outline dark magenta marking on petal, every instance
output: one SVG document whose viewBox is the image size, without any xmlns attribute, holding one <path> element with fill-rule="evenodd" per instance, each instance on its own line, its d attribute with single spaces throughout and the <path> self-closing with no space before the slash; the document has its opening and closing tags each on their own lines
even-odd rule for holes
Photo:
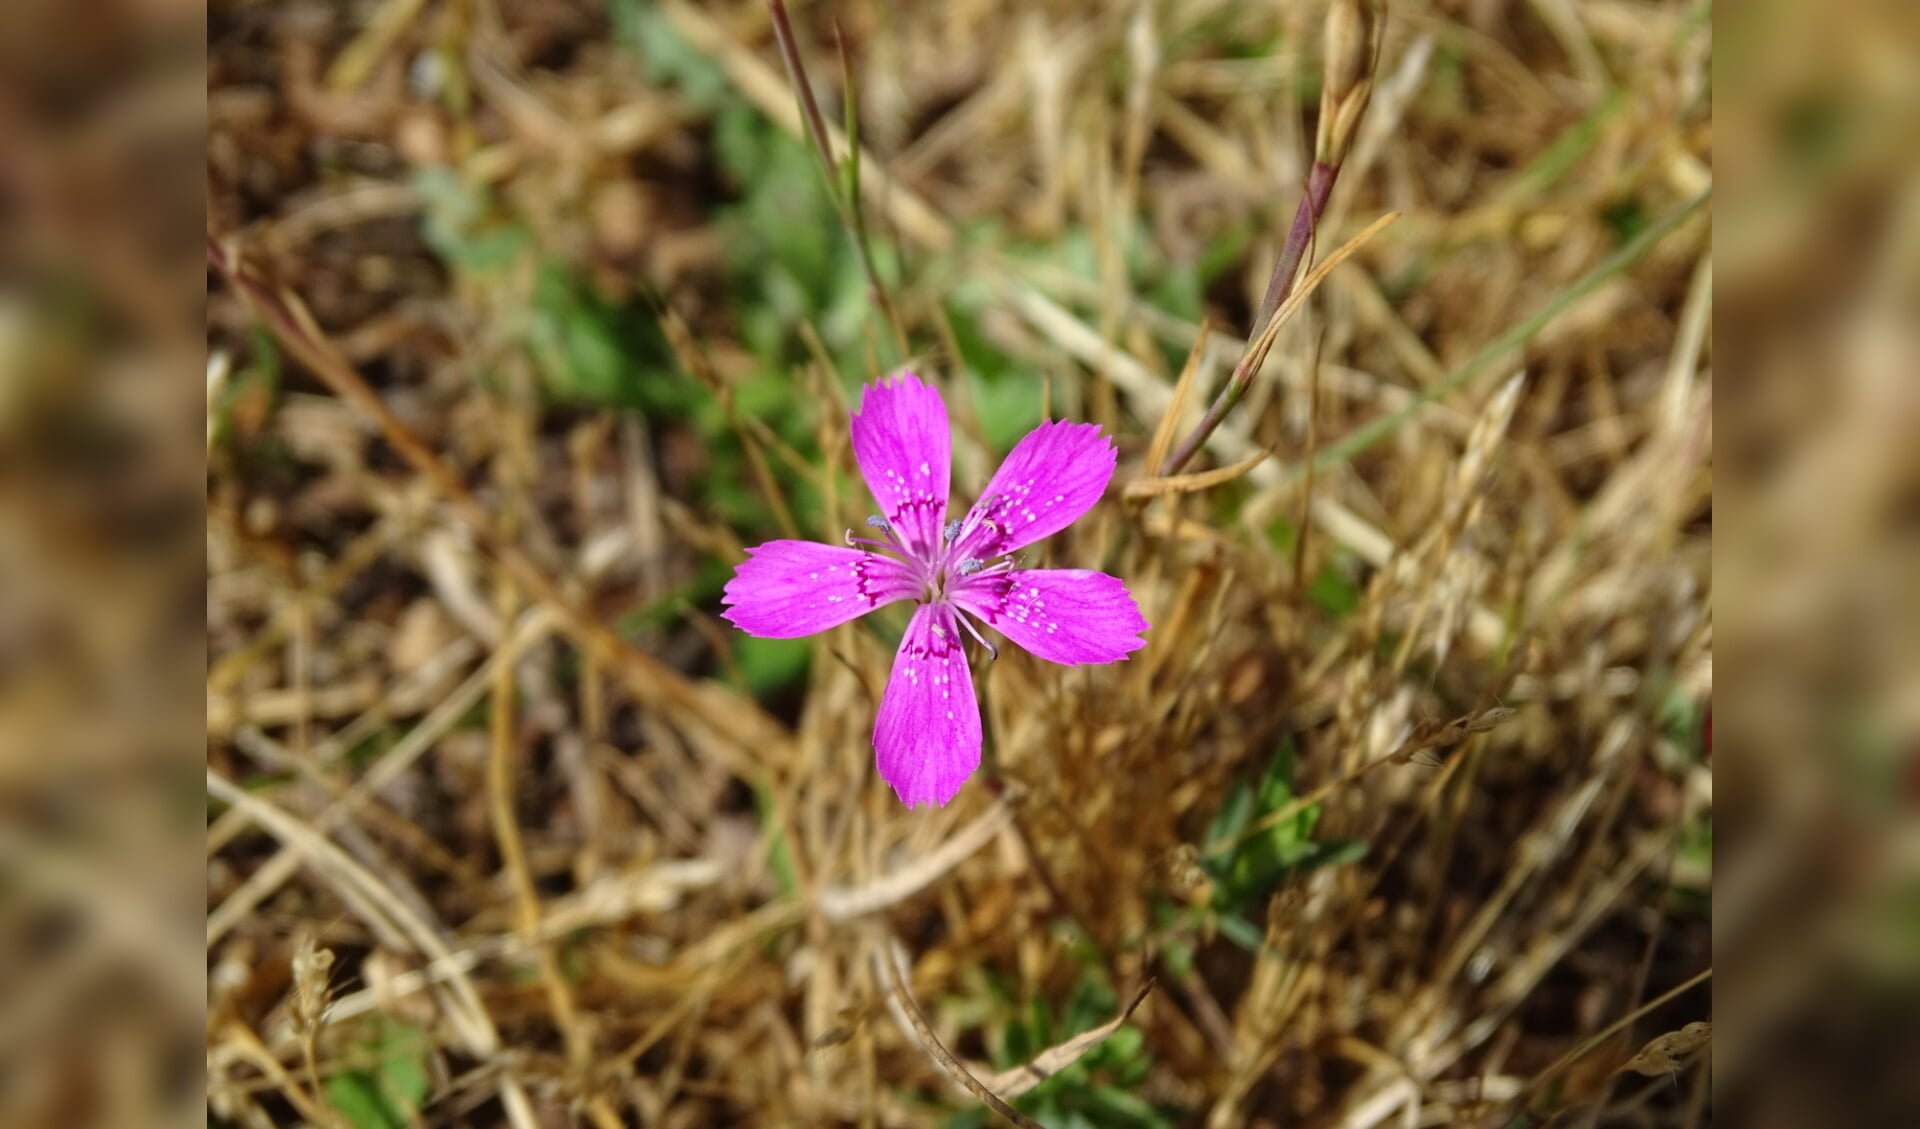
<svg viewBox="0 0 1920 1129">
<path fill-rule="evenodd" d="M 900 501 L 888 514 L 887 519 L 897 531 L 918 531 L 929 527 L 931 523 L 921 521 L 921 515 L 932 514 L 936 517 L 945 508 L 945 499 L 928 495 Z M 911 534 L 905 534 L 902 539 L 906 548 L 915 556 L 922 559 L 931 560 L 938 552 L 938 546 L 933 544 L 921 544 L 922 538 Z"/>
<path fill-rule="evenodd" d="M 873 586 L 875 578 L 871 574 L 873 563 L 875 559 L 870 552 L 854 565 L 856 580 L 856 594 L 867 602 L 870 608 L 876 606 L 885 598 L 889 598 L 889 594 L 876 591 Z"/>
</svg>

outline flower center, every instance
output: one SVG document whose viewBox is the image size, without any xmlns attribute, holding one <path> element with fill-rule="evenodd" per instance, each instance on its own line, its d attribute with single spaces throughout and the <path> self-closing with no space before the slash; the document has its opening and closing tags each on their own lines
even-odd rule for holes
<svg viewBox="0 0 1920 1129">
<path fill-rule="evenodd" d="M 897 557 L 917 574 L 922 586 L 921 602 L 944 603 L 961 581 L 974 576 L 995 574 L 1011 570 L 1016 564 L 1010 555 L 990 564 L 975 555 L 957 559 L 955 553 L 964 546 L 971 535 L 987 518 L 993 499 L 988 499 L 973 509 L 966 519 L 950 519 L 942 529 L 942 544 L 921 549 L 901 537 L 885 517 L 873 515 L 866 518 L 865 525 L 879 534 L 881 539 L 855 536 L 852 529 L 847 530 L 845 541 L 850 546 L 864 546 L 869 551 L 877 550 Z"/>
</svg>

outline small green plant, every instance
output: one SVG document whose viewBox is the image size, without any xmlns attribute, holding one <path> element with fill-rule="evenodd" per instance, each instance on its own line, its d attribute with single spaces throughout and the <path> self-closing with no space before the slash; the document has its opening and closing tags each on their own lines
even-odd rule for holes
<svg viewBox="0 0 1920 1129">
<path fill-rule="evenodd" d="M 1143 1030 L 1130 1024 L 1121 1027 L 1073 1063 L 1012 1100 L 1013 1107 L 1051 1129 L 1090 1129 L 1097 1126 L 1124 1129 L 1172 1129 L 1184 1112 L 1177 1107 L 1149 1100 L 1139 1092 L 1154 1068 Z M 1032 1061 L 1044 1051 L 1111 1020 L 1118 1005 L 1090 951 L 1083 951 L 1082 973 L 1058 1018 L 1044 998 L 1034 998 L 1024 1007 L 1014 1005 L 997 983 L 993 991 L 1003 999 L 1005 1018 L 987 1039 L 994 1066 L 1006 1070 Z M 947 1129 L 978 1129 L 991 1123 L 987 1109 L 977 1106 L 954 1114 L 945 1122 Z"/>
<path fill-rule="evenodd" d="M 403 1129 L 416 1123 L 427 1098 L 430 1084 L 427 1057 L 428 1043 L 424 1033 L 411 1025 L 384 1015 L 367 1027 L 362 1038 L 350 1045 L 346 1057 L 357 1066 L 327 1079 L 325 1092 L 328 1103 L 355 1129 Z"/>
<path fill-rule="evenodd" d="M 1366 855 L 1367 843 L 1355 840 L 1317 840 L 1312 837 L 1321 810 L 1318 804 L 1299 805 L 1293 784 L 1295 757 L 1290 742 L 1279 747 L 1259 781 L 1237 783 L 1210 826 L 1202 852 L 1202 867 L 1214 884 L 1211 908 L 1221 933 L 1246 948 L 1258 947 L 1262 931 L 1247 916 L 1285 879 L 1317 869 L 1356 861 Z"/>
</svg>

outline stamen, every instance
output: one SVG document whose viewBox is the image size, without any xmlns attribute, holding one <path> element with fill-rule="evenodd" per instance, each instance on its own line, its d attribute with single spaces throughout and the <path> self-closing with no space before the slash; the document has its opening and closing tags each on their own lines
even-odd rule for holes
<svg viewBox="0 0 1920 1129">
<path fill-rule="evenodd" d="M 845 533 L 845 543 L 850 547 L 866 547 L 865 551 L 879 550 L 886 553 L 900 553 L 900 547 L 896 544 L 878 541 L 869 538 L 855 537 L 853 529 L 847 529 Z"/>
<path fill-rule="evenodd" d="M 988 651 L 991 660 L 997 660 L 998 655 L 997 648 L 983 636 L 971 621 L 967 615 L 956 611 L 954 617 L 967 631 L 972 637 L 976 641 Z"/>
<path fill-rule="evenodd" d="M 845 533 L 848 546 L 864 545 L 908 559 L 915 559 L 915 554 L 903 543 L 890 522 L 885 518 L 875 514 L 866 518 L 866 525 L 870 528 L 878 530 L 884 537 L 884 542 L 855 537 L 851 528 Z"/>
<path fill-rule="evenodd" d="M 966 542 L 983 522 L 992 524 L 989 516 L 1002 495 L 996 494 L 977 501 L 965 519 L 950 521 L 947 526 L 947 541 L 957 544 Z"/>
<path fill-rule="evenodd" d="M 1013 556 L 1005 556 L 989 564 L 978 558 L 970 557 L 963 560 L 956 566 L 955 571 L 959 576 L 969 578 L 998 575 L 1012 571 L 1017 563 Z"/>
</svg>

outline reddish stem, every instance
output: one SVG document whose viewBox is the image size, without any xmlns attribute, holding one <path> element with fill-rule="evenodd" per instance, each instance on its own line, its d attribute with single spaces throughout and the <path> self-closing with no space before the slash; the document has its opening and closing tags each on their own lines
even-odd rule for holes
<svg viewBox="0 0 1920 1129">
<path fill-rule="evenodd" d="M 1339 172 L 1339 166 L 1315 162 L 1310 171 L 1305 190 L 1248 336 L 1249 348 L 1292 292 L 1302 263 L 1309 251 Z M 1163 476 L 1175 475 L 1188 463 L 1245 395 L 1254 375 L 1251 350 L 1240 358 L 1222 391 L 1195 428 L 1167 458 L 1158 472 Z"/>
</svg>

